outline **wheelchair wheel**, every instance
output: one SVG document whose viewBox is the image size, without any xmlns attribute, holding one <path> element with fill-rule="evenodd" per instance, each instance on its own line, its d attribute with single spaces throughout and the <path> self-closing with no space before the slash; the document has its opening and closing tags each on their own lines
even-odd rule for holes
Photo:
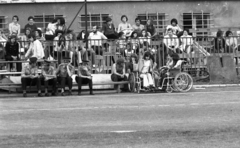
<svg viewBox="0 0 240 148">
<path fill-rule="evenodd" d="M 173 86 L 175 89 L 181 92 L 188 92 L 190 89 L 191 91 L 191 89 L 193 85 L 193 80 L 191 76 L 187 73 L 183 72 L 181 72 L 177 74 L 174 79 Z"/>
<path fill-rule="evenodd" d="M 128 85 L 129 89 L 131 92 L 135 92 L 136 88 L 136 79 L 134 74 L 130 74 L 129 77 L 129 81 Z"/>
</svg>

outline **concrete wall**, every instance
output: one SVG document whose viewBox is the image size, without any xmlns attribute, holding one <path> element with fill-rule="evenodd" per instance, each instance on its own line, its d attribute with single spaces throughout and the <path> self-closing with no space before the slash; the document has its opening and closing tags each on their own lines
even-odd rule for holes
<svg viewBox="0 0 240 148">
<path fill-rule="evenodd" d="M 132 25 L 137 14 L 147 13 L 156 13 L 156 12 L 169 14 L 168 15 L 167 19 L 176 18 L 179 20 L 179 24 L 182 24 L 182 18 L 181 14 L 193 12 L 197 13 L 204 12 L 214 14 L 210 17 L 215 20 L 212 22 L 219 27 L 236 27 L 240 26 L 240 19 L 238 19 L 240 15 L 240 1 L 199 1 L 165 2 L 147 2 L 141 1 L 143 2 L 93 2 L 88 4 L 88 12 L 93 13 L 112 14 L 114 18 L 114 22 L 116 26 L 120 21 L 121 15 L 126 14 L 128 17 Z M 67 25 L 69 25 L 72 20 L 80 7 L 84 3 L 45 3 L 39 4 L 30 3 L 26 4 L 0 4 L 0 16 L 8 16 L 10 23 L 12 15 L 18 15 L 20 18 L 19 24 L 20 23 L 22 27 L 27 23 L 27 19 L 29 15 L 50 14 L 64 14 L 67 18 Z M 74 23 L 71 28 L 75 30 L 75 31 L 79 31 L 78 24 L 79 18 Z M 84 9 L 83 9 L 80 14 L 84 14 Z"/>
</svg>

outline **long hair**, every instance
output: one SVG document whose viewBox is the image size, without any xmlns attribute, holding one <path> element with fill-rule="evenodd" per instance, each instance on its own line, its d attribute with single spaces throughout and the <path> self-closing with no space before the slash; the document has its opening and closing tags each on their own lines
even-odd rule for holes
<svg viewBox="0 0 240 148">
<path fill-rule="evenodd" d="M 59 38 L 58 42 L 58 46 L 60 46 L 62 43 L 62 41 L 65 47 L 66 41 L 64 34 L 63 36 L 62 34 Z"/>
</svg>

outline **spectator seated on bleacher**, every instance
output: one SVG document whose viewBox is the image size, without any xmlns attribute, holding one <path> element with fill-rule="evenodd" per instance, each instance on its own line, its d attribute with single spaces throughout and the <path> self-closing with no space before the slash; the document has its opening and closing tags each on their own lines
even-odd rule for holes
<svg viewBox="0 0 240 148">
<path fill-rule="evenodd" d="M 0 61 L 4 61 L 5 59 L 5 57 L 6 53 L 2 44 L 0 42 Z M 0 63 L 0 70 L 3 70 L 4 66 L 5 65 Z"/>
<path fill-rule="evenodd" d="M 56 30 L 60 30 L 63 31 L 64 34 L 67 30 L 66 31 L 67 28 L 65 24 L 65 19 L 62 17 L 58 17 L 57 19 Z"/>
<path fill-rule="evenodd" d="M 28 19 L 28 24 L 25 25 L 24 30 L 26 33 L 26 30 L 29 30 L 31 35 L 32 33 L 34 36 L 34 34 L 37 29 L 37 27 L 34 23 L 34 18 L 31 16 L 29 16 Z"/>
<path fill-rule="evenodd" d="M 151 57 L 151 53 L 150 52 L 146 52 L 143 57 L 144 58 L 139 61 L 140 63 L 139 65 L 140 77 L 143 78 L 143 87 L 146 89 L 153 89 L 154 87 L 154 83 L 152 75 L 153 69 L 153 64 L 154 66 L 153 62 L 150 57 Z"/>
<path fill-rule="evenodd" d="M 132 48 L 135 52 L 136 53 L 138 54 L 139 52 L 140 42 L 138 37 L 138 33 L 134 31 L 133 31 L 131 36 L 130 41 Z"/>
<path fill-rule="evenodd" d="M 223 32 L 220 30 L 219 30 L 216 35 L 216 38 L 214 40 L 214 52 L 217 53 L 222 53 L 226 52 L 225 49 L 225 43 L 226 43 L 224 38 L 223 37 Z"/>
<path fill-rule="evenodd" d="M 41 91 L 41 81 L 38 74 L 38 69 L 36 64 L 37 60 L 37 58 L 35 57 L 31 57 L 29 61 L 29 64 L 25 65 L 22 70 L 21 79 L 22 86 L 23 92 L 23 97 L 27 97 L 27 86 L 30 86 L 31 89 L 31 86 L 37 85 L 38 95 L 40 97 L 42 96 Z"/>
<path fill-rule="evenodd" d="M 128 78 L 127 78 L 125 70 L 126 70 L 125 65 L 126 67 L 125 62 L 123 58 L 119 58 L 118 60 L 117 58 L 116 64 L 115 62 L 112 66 L 112 70 L 111 79 L 113 82 L 126 81 L 127 81 Z M 117 89 L 117 85 L 114 85 L 114 89 Z M 128 88 L 128 86 L 126 85 L 124 85 L 124 88 Z"/>
<path fill-rule="evenodd" d="M 66 50 L 66 40 L 65 36 L 64 36 L 62 31 L 58 30 L 57 32 L 56 30 L 57 35 L 54 39 L 54 59 L 57 59 L 58 60 L 58 64 L 60 64 L 63 57 L 64 58 L 68 58 L 70 54 L 69 55 L 69 51 Z"/>
<path fill-rule="evenodd" d="M 131 26 L 129 22 L 128 24 L 128 17 L 126 15 L 122 15 L 121 18 L 121 22 L 118 26 L 118 32 L 117 30 L 118 33 L 123 32 L 127 38 L 128 37 L 131 35 L 131 34 L 133 30 L 132 26 Z"/>
<path fill-rule="evenodd" d="M 74 75 L 75 69 L 71 64 L 70 59 L 71 58 L 62 58 L 61 61 L 61 63 L 58 67 L 56 71 L 57 78 L 58 82 L 60 85 L 61 91 L 61 95 L 64 96 L 65 96 L 65 85 L 68 85 L 69 89 L 69 95 L 72 95 L 72 84 L 73 86 L 72 77 L 73 73 Z"/>
<path fill-rule="evenodd" d="M 6 54 L 6 58 L 5 56 L 6 61 L 18 61 L 20 60 L 19 53 L 19 44 L 16 40 L 16 36 L 15 35 L 11 35 L 13 36 L 10 36 L 9 40 L 6 44 L 5 48 Z M 14 71 L 17 70 L 18 72 L 21 71 L 21 63 L 10 63 L 10 68 L 11 72 L 13 69 Z"/>
<path fill-rule="evenodd" d="M 151 40 L 150 36 L 145 29 L 143 29 L 140 36 L 139 37 L 140 43 L 142 47 L 144 43 L 147 42 L 150 46 Z"/>
<path fill-rule="evenodd" d="M 188 36 L 188 32 L 189 31 L 185 30 L 184 29 L 183 34 L 180 38 L 181 44 L 179 48 L 181 51 L 189 54 L 191 53 L 193 48 L 192 49 L 193 41 L 193 37 L 189 35 Z"/>
<path fill-rule="evenodd" d="M 126 45 L 127 43 L 125 34 L 122 32 L 120 32 L 119 34 L 119 38 L 116 42 L 117 50 L 118 54 L 119 52 L 122 56 L 124 53 L 125 48 L 126 50 Z"/>
<path fill-rule="evenodd" d="M 106 20 L 106 23 L 103 24 L 102 30 L 104 35 L 109 39 L 118 39 L 118 34 L 115 30 L 115 28 L 111 18 L 109 16 Z"/>
<path fill-rule="evenodd" d="M 30 43 L 29 48 L 25 55 L 25 58 L 26 60 L 32 57 L 36 57 L 39 61 L 39 59 L 43 59 L 44 57 L 44 50 L 42 44 L 38 39 L 34 39 L 34 37 L 32 34 L 30 35 L 29 36 Z"/>
<path fill-rule="evenodd" d="M 179 27 L 177 19 L 173 18 L 171 21 L 171 24 L 166 27 L 166 34 L 168 34 L 168 29 L 172 28 L 170 29 L 172 29 L 172 33 L 178 37 L 179 38 L 182 31 L 183 30 Z"/>
<path fill-rule="evenodd" d="M 93 90 L 92 86 L 93 88 L 92 84 L 93 85 L 91 73 L 91 69 L 89 65 L 88 66 L 89 61 L 87 60 L 83 60 L 82 63 L 83 61 L 82 66 L 81 64 L 78 68 L 78 76 L 75 77 L 75 81 L 77 82 L 78 86 L 78 95 L 81 95 L 81 88 L 83 84 L 89 84 L 90 94 L 91 95 L 93 95 L 93 91 L 92 88 Z"/>
<path fill-rule="evenodd" d="M 57 22 L 58 24 L 57 19 L 53 19 L 53 21 L 49 23 L 46 29 L 45 37 L 47 41 L 53 41 L 56 35 L 55 30 L 56 32 L 57 26 Z"/>
<path fill-rule="evenodd" d="M 136 24 L 132 25 L 133 31 L 135 31 L 139 37 L 140 35 L 141 37 L 142 31 L 144 29 L 144 25 L 141 24 L 141 20 L 138 18 L 135 19 L 135 23 Z"/>
<path fill-rule="evenodd" d="M 226 32 L 226 52 L 229 53 L 236 53 L 237 50 L 240 49 L 240 47 L 237 42 L 237 37 L 233 37 L 233 35 L 232 30 L 231 32 L 230 30 Z"/>
<path fill-rule="evenodd" d="M 18 24 L 19 18 L 17 15 L 15 15 L 12 17 L 12 21 L 9 25 L 9 36 L 13 36 L 12 35 L 16 36 L 16 38 L 18 38 L 20 34 L 20 30 L 21 28 L 19 22 Z"/>
<path fill-rule="evenodd" d="M 168 51 L 170 50 L 175 52 L 176 53 L 181 53 L 181 51 L 179 49 L 179 40 L 177 36 L 173 34 L 173 30 L 170 28 L 169 27 L 167 34 L 168 35 L 165 35 L 163 40 L 165 47 L 167 50 Z"/>
<path fill-rule="evenodd" d="M 151 38 L 155 38 L 157 36 L 157 32 L 153 24 L 153 20 L 149 18 L 147 21 L 146 25 L 145 26 L 146 31 L 150 34 Z"/>
<path fill-rule="evenodd" d="M 47 60 L 45 60 L 44 63 L 42 70 L 42 76 L 44 84 L 45 92 L 45 96 L 49 96 L 48 90 L 48 86 L 51 85 L 52 87 L 52 96 L 56 96 L 56 92 L 57 94 L 56 89 L 57 81 L 55 68 L 52 65 L 51 67 L 51 62 Z"/>
<path fill-rule="evenodd" d="M 30 33 L 32 32 L 28 29 L 26 29 L 24 34 L 21 38 L 21 48 L 23 48 L 25 53 L 26 51 L 27 53 L 28 48 L 29 50 L 30 42 L 30 35 L 33 36 L 35 35 Z"/>
<path fill-rule="evenodd" d="M 132 47 L 131 44 L 132 43 L 127 43 L 126 48 L 124 51 L 124 56 L 127 62 L 128 61 L 129 63 L 130 59 L 130 57 L 134 52 L 135 54 L 135 52 Z"/>
<path fill-rule="evenodd" d="M 0 30 L 0 42 L 4 47 L 8 39 L 7 38 L 3 32 L 4 31 Z"/>
<path fill-rule="evenodd" d="M 92 49 L 96 54 L 97 55 L 103 55 L 102 39 L 103 40 L 107 40 L 107 38 L 104 34 L 99 31 L 98 30 L 98 26 L 93 26 L 92 31 L 89 35 L 88 38 L 90 40 L 89 44 L 90 42 L 90 46 L 88 46 L 92 48 Z"/>
</svg>

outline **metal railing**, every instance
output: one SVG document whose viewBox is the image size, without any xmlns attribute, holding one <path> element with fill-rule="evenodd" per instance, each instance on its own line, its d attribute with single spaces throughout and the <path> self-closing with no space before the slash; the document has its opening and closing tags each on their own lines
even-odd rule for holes
<svg viewBox="0 0 240 148">
<path fill-rule="evenodd" d="M 86 45 L 86 41 L 79 40 L 71 41 L 73 40 L 65 41 L 41 41 L 43 46 L 44 54 L 45 59 L 52 60 L 57 60 L 59 65 L 64 57 L 71 58 L 71 63 L 77 68 L 78 65 L 81 64 L 83 59 L 88 59 L 92 68 L 92 73 L 111 73 L 111 68 L 113 63 L 115 63 L 118 58 L 124 58 L 129 63 L 131 54 L 137 54 L 138 58 L 143 58 L 144 52 L 148 51 L 153 55 L 153 60 L 157 65 L 158 68 L 162 66 L 166 65 L 169 53 L 176 52 L 180 58 L 180 59 L 185 60 L 187 64 L 183 68 L 183 70 L 191 74 L 196 80 L 203 79 L 209 75 L 208 64 L 207 57 L 212 56 L 222 57 L 226 55 L 231 56 L 235 64 L 237 70 L 239 66 L 239 52 L 240 48 L 239 45 L 238 36 L 234 36 L 226 38 L 198 37 L 195 37 L 187 36 L 189 37 L 175 38 L 161 38 L 157 39 L 143 38 L 135 39 L 113 40 L 88 40 Z M 28 59 L 28 57 L 25 57 L 26 53 L 29 49 L 31 47 L 31 43 L 28 41 L 24 41 L 18 40 L 19 48 L 19 56 L 18 61 L 24 61 Z M 7 44 L 2 42 L 1 44 L 5 45 Z"/>
</svg>

